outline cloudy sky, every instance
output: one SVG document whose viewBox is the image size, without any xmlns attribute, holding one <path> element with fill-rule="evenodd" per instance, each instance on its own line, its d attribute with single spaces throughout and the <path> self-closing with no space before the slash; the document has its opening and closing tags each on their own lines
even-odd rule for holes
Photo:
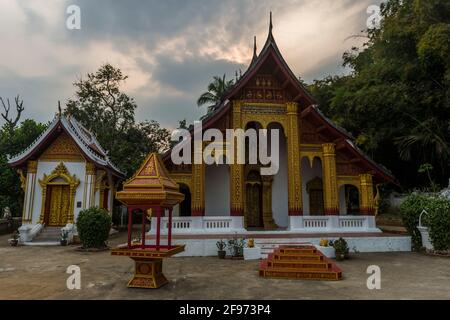
<svg viewBox="0 0 450 320">
<path fill-rule="evenodd" d="M 156 119 L 164 126 L 172 128 L 184 117 L 191 123 L 206 111 L 196 106 L 196 99 L 205 89 L 212 76 L 225 74 L 233 78 L 236 69 L 245 70 L 251 60 L 253 35 L 257 35 L 257 45 L 261 48 L 267 36 L 269 11 L 273 11 L 274 36 L 284 56 L 294 73 L 309 81 L 331 74 L 341 74 L 347 71 L 342 68 L 342 53 L 354 46 L 360 46 L 364 40 L 360 38 L 346 38 L 359 34 L 366 26 L 368 5 L 379 4 L 379 0 L 286 0 L 280 1 L 258 0 L 171 0 L 167 1 L 113 0 L 0 0 L 0 96 L 13 98 L 17 93 L 24 99 L 25 111 L 23 117 L 45 122 L 51 119 L 57 108 L 57 100 L 64 102 L 74 94 L 73 82 L 88 72 L 93 72 L 102 64 L 108 62 L 122 69 L 129 77 L 123 91 L 134 97 L 138 105 L 136 116 L 138 120 Z M 81 8 L 81 30 L 66 29 L 67 6 L 75 4 Z"/>
</svg>

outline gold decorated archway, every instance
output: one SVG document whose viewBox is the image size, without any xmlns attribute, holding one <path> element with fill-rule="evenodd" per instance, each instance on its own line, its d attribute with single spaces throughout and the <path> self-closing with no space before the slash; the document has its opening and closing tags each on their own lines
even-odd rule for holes
<svg viewBox="0 0 450 320">
<path fill-rule="evenodd" d="M 39 179 L 39 183 L 42 188 L 42 202 L 40 218 L 41 225 L 44 221 L 46 208 L 47 192 L 48 186 L 55 185 L 65 185 L 69 186 L 69 207 L 67 219 L 67 223 L 74 223 L 74 211 L 75 193 L 80 181 L 75 175 L 71 175 L 64 163 L 60 162 L 56 168 L 52 171 L 50 175 L 44 174 L 42 179 Z M 54 181 L 58 179 L 60 181 Z"/>
</svg>

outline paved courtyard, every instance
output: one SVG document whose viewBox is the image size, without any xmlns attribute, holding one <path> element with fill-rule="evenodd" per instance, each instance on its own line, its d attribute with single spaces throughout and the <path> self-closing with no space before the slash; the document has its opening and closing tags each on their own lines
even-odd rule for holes
<svg viewBox="0 0 450 320">
<path fill-rule="evenodd" d="M 258 278 L 258 261 L 220 260 L 214 257 L 186 258 L 171 258 L 165 261 L 164 272 L 171 283 L 157 290 L 128 289 L 126 285 L 134 268 L 131 258 L 111 256 L 109 251 L 92 253 L 79 252 L 73 247 L 10 247 L 7 242 L 8 236 L 0 236 L 0 299 L 450 299 L 450 259 L 414 253 L 366 253 L 354 254 L 350 260 L 337 263 L 344 271 L 344 281 L 334 282 L 278 280 Z M 379 265 L 382 273 L 381 290 L 368 290 L 366 286 L 367 277 L 366 270 L 369 265 Z M 69 265 L 78 265 L 81 269 L 81 290 L 69 290 L 66 286 L 66 280 L 69 275 L 65 271 Z M 111 246 L 124 242 L 124 233 L 112 236 L 110 242 Z"/>
</svg>

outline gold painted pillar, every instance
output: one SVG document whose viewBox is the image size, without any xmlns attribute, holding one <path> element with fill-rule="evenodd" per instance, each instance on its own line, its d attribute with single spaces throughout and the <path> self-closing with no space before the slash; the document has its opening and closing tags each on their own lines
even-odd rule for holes
<svg viewBox="0 0 450 320">
<path fill-rule="evenodd" d="M 338 215 L 339 213 L 338 193 L 337 184 L 336 165 L 335 144 L 332 143 L 322 144 L 323 158 L 322 168 L 323 172 L 324 198 L 324 209 L 325 215 Z"/>
<path fill-rule="evenodd" d="M 28 161 L 27 166 L 27 172 L 25 182 L 24 197 L 23 214 L 22 221 L 25 225 L 25 223 L 33 223 L 32 218 L 33 220 L 33 212 L 35 192 L 36 178 L 37 169 L 38 161 Z M 45 203 L 42 203 L 41 206 L 45 206 Z"/>
<path fill-rule="evenodd" d="M 231 200 L 230 209 L 230 216 L 244 216 L 244 164 L 237 164 L 237 142 L 235 138 L 233 145 L 234 145 L 234 153 L 233 162 L 230 166 L 230 202 Z M 242 129 L 242 111 L 241 109 L 242 105 L 242 101 L 233 101 L 233 115 L 232 119 L 233 123 L 233 129 Z"/>
<path fill-rule="evenodd" d="M 273 176 L 262 176 L 262 198 L 263 224 L 265 230 L 273 230 L 278 229 L 278 224 L 277 226 L 273 218 L 272 205 L 272 188 Z"/>
<path fill-rule="evenodd" d="M 302 207 L 302 189 L 300 159 L 299 123 L 298 118 L 298 103 L 288 101 L 287 106 L 288 127 L 284 130 L 288 130 L 287 135 L 287 143 L 288 155 L 287 159 L 288 163 L 288 198 L 289 216 L 298 216 L 303 214 Z"/>
<path fill-rule="evenodd" d="M 362 174 L 358 177 L 360 177 L 360 209 L 362 214 L 365 215 L 374 215 L 374 206 L 373 183 L 373 178 L 371 174 Z"/>
<path fill-rule="evenodd" d="M 192 177 L 193 185 L 191 207 L 192 216 L 204 216 L 205 214 L 205 166 L 203 160 L 201 164 L 197 164 L 193 163 L 192 166 Z M 203 152 L 197 150 L 196 152 Z"/>
</svg>

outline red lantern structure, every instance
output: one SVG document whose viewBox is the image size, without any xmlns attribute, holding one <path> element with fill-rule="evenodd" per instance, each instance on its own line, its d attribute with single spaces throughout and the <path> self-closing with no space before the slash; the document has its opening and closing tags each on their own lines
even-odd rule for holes
<svg viewBox="0 0 450 320">
<path fill-rule="evenodd" d="M 135 272 L 133 278 L 128 282 L 128 287 L 145 288 L 158 288 L 168 282 L 162 272 L 162 265 L 163 259 L 184 251 L 184 245 L 172 245 L 171 233 L 172 225 L 172 212 L 173 206 L 183 201 L 184 195 L 179 192 L 179 187 L 176 182 L 171 179 L 158 154 L 152 153 L 145 160 L 138 171 L 128 180 L 124 183 L 123 190 L 116 193 L 116 199 L 128 206 L 128 239 L 127 244 L 118 247 L 112 250 L 111 255 L 127 256 L 135 261 Z M 156 225 L 155 244 L 147 244 L 145 240 L 146 233 L 145 232 L 146 220 L 152 216 L 156 216 Z M 133 214 L 140 209 L 142 216 L 141 241 L 135 242 L 132 238 Z M 166 244 L 161 244 L 161 218 L 168 212 L 168 231 Z"/>
</svg>

